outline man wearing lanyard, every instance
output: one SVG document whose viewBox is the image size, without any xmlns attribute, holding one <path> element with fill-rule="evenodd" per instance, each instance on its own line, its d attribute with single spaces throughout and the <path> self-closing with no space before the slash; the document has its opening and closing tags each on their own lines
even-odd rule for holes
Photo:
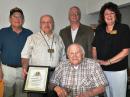
<svg viewBox="0 0 130 97">
<path fill-rule="evenodd" d="M 54 69 L 60 60 L 62 60 L 66 58 L 65 53 L 65 48 L 62 40 L 59 35 L 58 35 L 55 33 L 53 33 L 54 25 L 54 21 L 52 16 L 48 15 L 45 15 L 40 18 L 40 32 L 36 33 L 35 33 L 29 37 L 28 38 L 24 47 L 21 54 L 23 69 L 23 76 L 25 76 L 27 72 L 27 69 L 28 65 L 41 66 L 49 66 L 52 74 L 54 70 Z M 42 93 L 38 93 L 30 92 L 32 93 L 28 93 L 28 97 L 43 97 L 43 95 Z M 44 97 L 49 97 L 46 93 L 46 96 L 44 93 Z"/>
<path fill-rule="evenodd" d="M 4 97 L 26 97 L 25 93 L 22 92 L 23 82 L 22 73 L 21 56 L 21 52 L 28 36 L 33 32 L 29 30 L 22 27 L 22 26 L 24 22 L 24 16 L 23 11 L 19 8 L 16 7 L 16 8 L 11 9 L 10 12 L 9 18 L 10 22 L 10 26 L 5 28 L 2 28 L 0 31 L 0 55 L 1 65 L 3 73 L 3 78 L 5 86 Z"/>
</svg>

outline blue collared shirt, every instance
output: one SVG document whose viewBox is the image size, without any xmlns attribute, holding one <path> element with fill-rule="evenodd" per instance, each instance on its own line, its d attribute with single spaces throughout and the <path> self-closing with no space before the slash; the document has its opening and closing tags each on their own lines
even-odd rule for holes
<svg viewBox="0 0 130 97">
<path fill-rule="evenodd" d="M 29 29 L 22 28 L 22 33 L 21 31 L 18 35 L 17 33 L 13 31 L 11 27 L 6 27 L 8 28 L 2 28 L 0 31 L 0 59 L 3 64 L 11 64 L 9 65 L 14 64 L 20 65 L 21 63 L 21 52 L 28 36 L 33 33 L 31 32 L 33 31 L 27 30 Z"/>
</svg>

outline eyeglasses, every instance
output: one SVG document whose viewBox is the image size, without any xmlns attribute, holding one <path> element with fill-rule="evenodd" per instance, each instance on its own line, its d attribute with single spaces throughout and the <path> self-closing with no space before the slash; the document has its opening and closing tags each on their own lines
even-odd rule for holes
<svg viewBox="0 0 130 97">
<path fill-rule="evenodd" d="M 113 12 L 109 12 L 111 13 L 104 13 L 104 16 L 115 15 L 115 13 Z"/>
<path fill-rule="evenodd" d="M 77 13 L 70 13 L 70 16 L 79 16 L 79 14 Z"/>
<path fill-rule="evenodd" d="M 12 15 L 13 18 L 22 19 L 24 18 L 20 15 Z"/>
<path fill-rule="evenodd" d="M 52 22 L 43 22 L 45 21 L 41 22 L 41 24 L 52 24 Z"/>
</svg>

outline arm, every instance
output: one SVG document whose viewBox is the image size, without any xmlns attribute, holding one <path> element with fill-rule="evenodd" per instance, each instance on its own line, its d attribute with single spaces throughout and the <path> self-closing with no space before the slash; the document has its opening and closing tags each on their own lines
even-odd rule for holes
<svg viewBox="0 0 130 97">
<path fill-rule="evenodd" d="M 63 77 L 62 74 L 62 69 L 64 68 L 62 64 L 62 62 L 60 62 L 57 66 L 53 74 L 50 79 L 50 83 L 49 86 L 50 90 L 53 90 L 57 93 L 58 97 L 67 97 L 67 93 L 65 89 L 66 88 L 64 88 L 60 86 L 62 77 Z"/>
<path fill-rule="evenodd" d="M 67 90 L 66 89 L 59 86 L 53 83 L 50 83 L 49 86 L 50 89 L 55 91 L 57 93 L 58 97 L 67 97 Z"/>
<path fill-rule="evenodd" d="M 111 65 L 120 61 L 126 57 L 129 53 L 129 49 L 127 48 L 125 49 L 124 49 L 116 55 L 113 57 L 107 60 L 98 60 L 99 63 L 103 65 Z M 93 59 L 97 59 L 97 54 L 96 47 L 93 47 L 92 50 L 92 55 Z"/>
<path fill-rule="evenodd" d="M 109 59 L 104 61 L 105 60 L 100 60 L 99 63 L 103 65 L 111 65 L 120 61 L 124 59 L 129 53 L 129 48 L 126 48 L 124 49 L 116 55 L 113 57 Z"/>
<path fill-rule="evenodd" d="M 97 59 L 97 54 L 96 47 L 92 47 L 92 57 L 93 59 Z"/>
<path fill-rule="evenodd" d="M 21 59 L 22 65 L 22 74 L 24 79 L 27 73 L 27 68 L 29 63 L 29 59 L 25 58 L 23 58 Z"/>
<path fill-rule="evenodd" d="M 120 45 L 121 45 L 123 49 L 113 57 L 108 59 L 109 60 L 101 60 L 101 62 L 100 63 L 104 65 L 110 65 L 121 61 L 128 55 L 130 46 L 129 44 L 130 40 L 130 30 L 128 26 L 126 25 L 122 25 L 120 28 L 121 33 L 120 37 L 121 37 Z"/>
<path fill-rule="evenodd" d="M 80 94 L 81 95 L 79 95 L 75 97 L 92 97 L 102 93 L 105 91 L 105 87 L 104 86 L 100 86 L 89 90 L 85 92 Z"/>
<path fill-rule="evenodd" d="M 105 90 L 105 85 L 106 87 L 108 83 L 105 76 L 103 71 L 99 64 L 95 61 L 93 64 L 90 65 L 94 67 L 90 68 L 91 73 L 91 77 L 93 78 L 90 78 L 91 82 L 93 85 L 90 89 L 84 92 L 77 96 L 78 97 L 90 97 L 98 95 L 104 92 Z"/>
<path fill-rule="evenodd" d="M 29 59 L 31 55 L 33 44 L 33 42 L 30 36 L 27 38 L 27 40 L 21 53 L 21 57 L 22 69 L 22 74 L 24 79 L 27 73 L 27 68 L 29 64 Z"/>
<path fill-rule="evenodd" d="M 57 93 L 58 97 L 67 97 L 67 91 L 63 88 L 59 86 L 56 86 L 54 89 L 55 92 Z"/>
</svg>

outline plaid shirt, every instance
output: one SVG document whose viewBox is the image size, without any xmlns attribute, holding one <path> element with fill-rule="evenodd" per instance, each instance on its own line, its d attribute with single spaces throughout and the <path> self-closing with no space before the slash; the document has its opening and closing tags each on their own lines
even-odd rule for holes
<svg viewBox="0 0 130 97">
<path fill-rule="evenodd" d="M 95 61 L 91 59 L 85 58 L 86 59 L 82 59 L 84 60 L 79 64 L 77 69 L 73 67 L 75 66 L 71 64 L 70 64 L 69 60 L 61 62 L 56 68 L 54 73 L 51 78 L 50 82 L 65 88 L 68 89 L 70 89 L 71 93 L 71 97 L 75 97 L 75 96 L 92 88 L 99 87 L 97 86 L 103 85 L 107 85 L 107 81 L 101 68 L 99 64 Z"/>
</svg>

